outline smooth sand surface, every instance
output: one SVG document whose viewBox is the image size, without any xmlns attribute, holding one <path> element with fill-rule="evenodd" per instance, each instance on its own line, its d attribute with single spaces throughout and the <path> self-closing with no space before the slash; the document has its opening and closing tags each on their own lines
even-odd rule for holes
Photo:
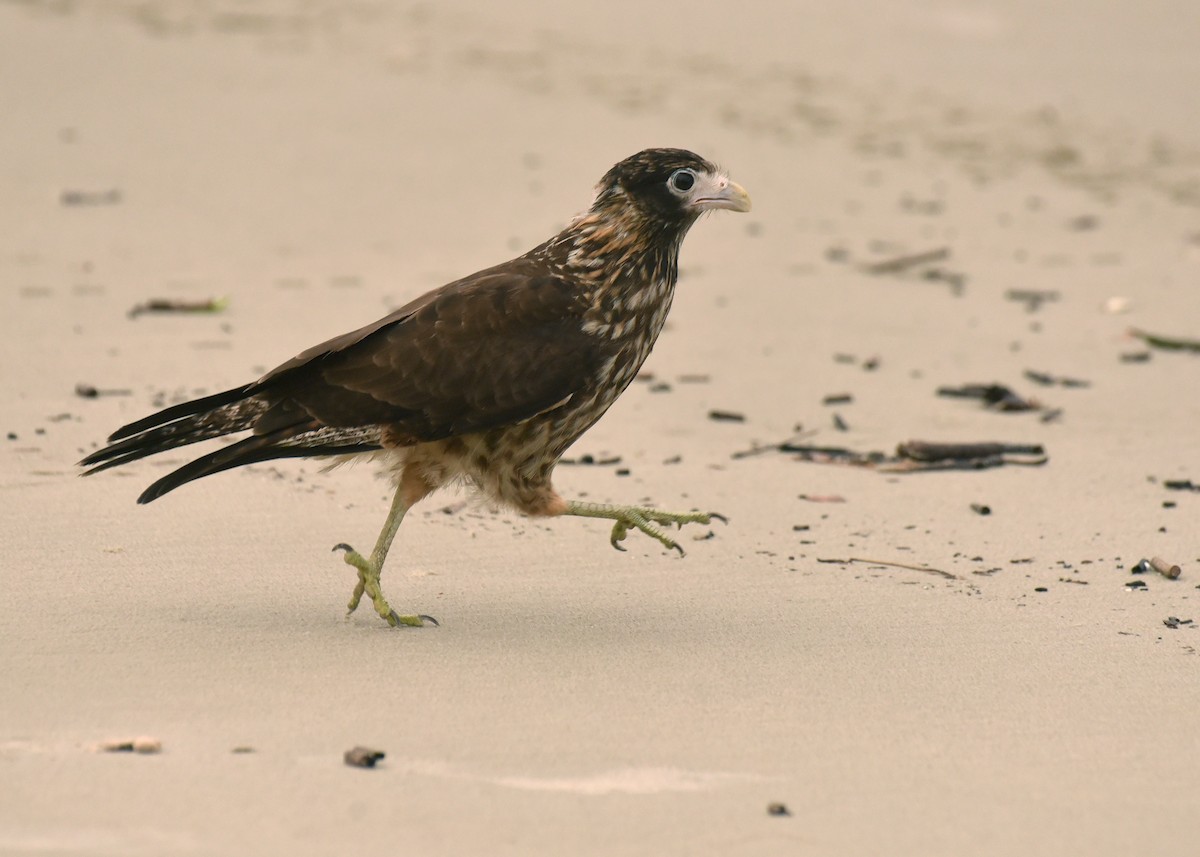
<svg viewBox="0 0 1200 857">
<path fill-rule="evenodd" d="M 1090 3 L 893 4 L 607 4 L 573 9 L 519 2 L 506 13 L 458 4 L 164 3 L 0 3 L 0 348 L 5 406 L 0 438 L 3 562 L 0 661 L 0 854 L 932 855 L 1191 854 L 1200 846 L 1200 545 L 1197 492 L 1166 490 L 1165 480 L 1200 480 L 1200 355 L 1148 348 L 1127 330 L 1200 337 L 1200 124 L 1195 4 L 1161 1 L 1100 15 Z M 643 377 L 571 452 L 621 463 L 559 468 L 557 485 L 570 496 L 722 511 L 730 525 L 684 529 L 684 560 L 633 534 L 619 555 L 600 521 L 533 522 L 441 494 L 405 521 L 383 583 L 395 607 L 437 615 L 441 628 L 390 631 L 368 610 L 343 618 L 353 576 L 329 549 L 339 541 L 369 546 L 385 514 L 389 486 L 365 465 L 324 473 L 317 462 L 258 466 L 204 480 L 143 508 L 133 499 L 188 450 L 80 481 L 73 463 L 114 429 L 161 404 L 243 383 L 317 341 L 368 322 L 421 291 L 529 249 L 586 206 L 593 182 L 620 157 L 655 145 L 687 146 L 723 163 L 755 198 L 752 214 L 708 217 L 686 240 L 675 310 Z M 1045 465 L 900 475 L 738 451 L 791 439 L 800 423 L 805 443 L 890 452 L 900 440 L 1042 443 Z M 939 386 L 1000 382 L 1060 413 L 999 413 L 935 394 Z M 139 302 L 229 298 L 221 314 L 128 316 Z M 948 258 L 898 273 L 870 273 L 870 264 L 946 247 Z M 97 753 L 98 743 L 147 735 L 162 742 L 160 755 Z M 341 754 L 357 744 L 387 752 L 374 771 L 346 767 Z M 1155 554 L 1182 566 L 1178 580 L 1129 570 Z M 1082 387 L 1034 385 L 1026 369 L 1089 382 Z M 1054 293 L 1033 311 L 1009 290 Z M 77 382 L 120 393 L 80 398 Z M 710 420 L 710 410 L 740 412 L 744 422 Z"/>
</svg>

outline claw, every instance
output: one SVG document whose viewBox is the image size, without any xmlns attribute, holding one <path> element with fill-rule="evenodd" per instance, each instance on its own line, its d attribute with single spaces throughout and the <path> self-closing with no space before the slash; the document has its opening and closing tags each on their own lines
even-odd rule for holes
<svg viewBox="0 0 1200 857">
<path fill-rule="evenodd" d="M 426 614 L 408 615 L 401 615 L 392 610 L 386 618 L 388 625 L 392 627 L 402 626 L 409 627 L 421 627 L 427 622 L 436 627 L 441 624 L 433 617 Z"/>
<path fill-rule="evenodd" d="M 628 526 L 622 521 L 619 520 L 614 524 L 610 538 L 610 543 L 614 549 L 624 552 L 626 549 L 619 544 L 626 537 L 628 530 Z"/>
<path fill-rule="evenodd" d="M 342 550 L 348 553 L 354 552 L 354 549 L 349 545 L 345 543 L 338 543 L 333 547 L 331 552 L 335 552 L 339 550 Z"/>
<path fill-rule="evenodd" d="M 685 523 L 708 523 L 713 517 L 728 524 L 726 517 L 717 513 L 694 512 L 679 514 L 649 508 L 633 506 L 613 506 L 602 504 L 572 502 L 567 504 L 566 514 L 584 517 L 608 519 L 614 521 L 609 541 L 614 549 L 625 551 L 620 542 L 624 540 L 630 529 L 634 528 L 656 540 L 666 548 L 678 551 L 681 557 L 687 554 L 677 542 L 666 535 L 660 527 L 668 529 L 673 525 L 680 530 Z"/>
</svg>

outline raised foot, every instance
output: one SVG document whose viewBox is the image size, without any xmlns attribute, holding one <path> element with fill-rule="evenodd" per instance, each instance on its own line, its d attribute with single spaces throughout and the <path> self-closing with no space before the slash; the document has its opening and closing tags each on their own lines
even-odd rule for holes
<svg viewBox="0 0 1200 857">
<path fill-rule="evenodd" d="M 707 512 L 672 513 L 646 507 L 624 506 L 570 502 L 566 514 L 588 517 L 609 519 L 614 521 L 609 543 L 617 550 L 626 550 L 620 545 L 632 527 L 655 539 L 667 548 L 678 551 L 681 556 L 685 555 L 683 548 L 656 525 L 681 527 L 688 523 L 710 524 L 714 519 L 728 524 L 727 518 L 717 513 Z"/>
<path fill-rule="evenodd" d="M 387 602 L 382 593 L 380 584 L 381 564 L 363 556 L 349 545 L 344 543 L 340 543 L 334 546 L 333 551 L 343 551 L 343 561 L 357 569 L 358 579 L 349 602 L 347 616 L 356 610 L 364 593 L 369 596 L 376 611 L 390 626 L 422 627 L 427 623 L 438 627 L 438 621 L 432 617 L 424 614 L 402 615 L 393 610 Z"/>
</svg>

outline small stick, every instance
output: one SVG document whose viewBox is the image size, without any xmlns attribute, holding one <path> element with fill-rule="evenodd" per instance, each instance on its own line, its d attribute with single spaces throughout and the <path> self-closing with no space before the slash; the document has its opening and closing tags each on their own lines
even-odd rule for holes
<svg viewBox="0 0 1200 857">
<path fill-rule="evenodd" d="M 987 442 L 977 443 L 940 443 L 911 440 L 898 445 L 897 453 L 900 457 L 921 461 L 936 461 L 950 459 L 965 459 L 988 458 L 1010 454 L 1018 454 L 1038 456 L 1044 455 L 1044 447 L 1036 444 L 1014 444 Z"/>
<path fill-rule="evenodd" d="M 862 265 L 862 270 L 868 274 L 879 275 L 900 273 L 914 267 L 935 263 L 949 258 L 951 251 L 947 246 L 928 251 L 901 256 L 879 262 Z"/>
<path fill-rule="evenodd" d="M 862 563 L 886 566 L 922 572 L 937 575 L 947 579 L 955 580 L 959 578 L 952 573 L 938 569 L 922 566 L 863 558 L 851 557 L 846 561 L 850 563 Z"/>
<path fill-rule="evenodd" d="M 1182 350 L 1200 353 L 1200 340 L 1164 336 L 1147 332 L 1134 328 L 1130 328 L 1127 333 L 1151 346 L 1168 350 Z"/>
</svg>

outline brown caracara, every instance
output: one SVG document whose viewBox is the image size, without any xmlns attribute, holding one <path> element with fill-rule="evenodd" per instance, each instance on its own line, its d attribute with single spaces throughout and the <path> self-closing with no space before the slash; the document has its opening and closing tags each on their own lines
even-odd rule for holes
<svg viewBox="0 0 1200 857">
<path fill-rule="evenodd" d="M 186 464 L 150 485 L 137 501 L 145 504 L 189 481 L 238 466 L 277 458 L 373 454 L 385 456 L 398 484 L 391 508 L 373 551 L 366 557 L 344 543 L 336 546 L 359 575 L 348 609 L 355 610 L 364 591 L 389 625 L 421 625 L 430 616 L 397 614 L 382 596 L 379 574 L 406 510 L 438 488 L 461 479 L 492 500 L 533 516 L 572 515 L 613 520 L 611 543 L 616 548 L 632 527 L 673 549 L 681 549 L 660 527 L 711 521 L 712 513 L 670 513 L 648 508 L 568 501 L 554 491 L 551 474 L 562 453 L 599 419 L 635 377 L 664 326 L 676 284 L 680 243 L 700 214 L 715 209 L 750 210 L 749 195 L 711 162 L 683 149 L 649 149 L 619 162 L 599 181 L 592 207 L 552 238 L 519 257 L 428 292 L 376 322 L 309 349 L 248 385 L 170 407 L 116 430 L 106 446 L 81 461 L 92 473 L 196 442 L 246 431 L 250 435 Z"/>
</svg>

